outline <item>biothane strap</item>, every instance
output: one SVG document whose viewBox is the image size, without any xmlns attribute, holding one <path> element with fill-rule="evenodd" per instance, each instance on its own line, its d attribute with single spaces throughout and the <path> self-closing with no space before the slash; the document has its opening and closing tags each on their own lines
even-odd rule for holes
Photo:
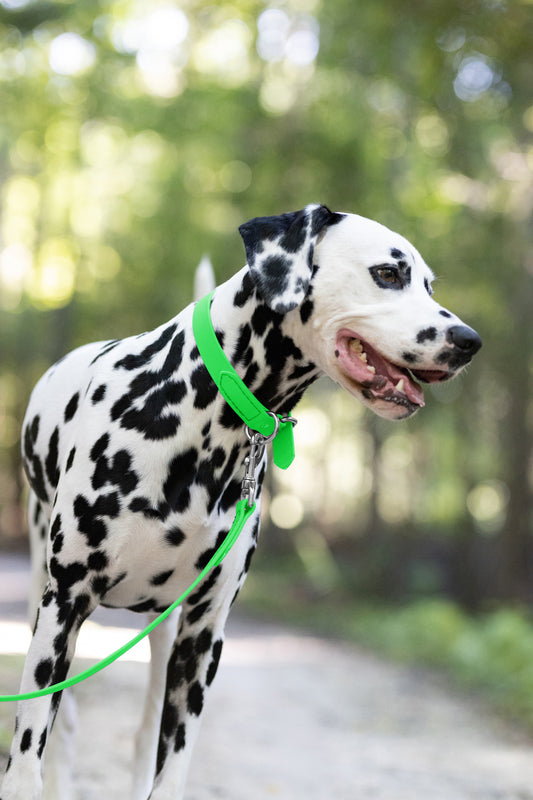
<svg viewBox="0 0 533 800">
<path fill-rule="evenodd" d="M 266 437 L 271 436 L 275 429 L 275 421 L 272 414 L 253 394 L 244 383 L 228 359 L 219 343 L 212 323 L 210 309 L 213 291 L 196 303 L 193 314 L 193 331 L 198 349 L 208 371 L 225 400 L 248 427 Z M 295 454 L 293 431 L 293 423 L 280 417 L 279 429 L 273 441 L 273 458 L 275 465 L 285 470 L 291 465 Z"/>
<path fill-rule="evenodd" d="M 56 684 L 41 689 L 26 693 L 11 695 L 0 695 L 0 702 L 9 702 L 33 699 L 64 690 L 80 682 L 102 670 L 127 652 L 145 637 L 157 626 L 167 618 L 185 599 L 214 567 L 221 563 L 232 547 L 247 521 L 255 510 L 255 503 L 251 507 L 245 499 L 238 501 L 234 522 L 227 536 L 210 560 L 195 580 L 172 605 L 163 612 L 144 629 L 132 639 L 111 654 L 82 672 Z"/>
</svg>

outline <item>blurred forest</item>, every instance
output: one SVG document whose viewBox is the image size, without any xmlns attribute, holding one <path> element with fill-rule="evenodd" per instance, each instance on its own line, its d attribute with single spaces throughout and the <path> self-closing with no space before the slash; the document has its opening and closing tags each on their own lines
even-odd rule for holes
<svg viewBox="0 0 533 800">
<path fill-rule="evenodd" d="M 239 0 L 215 4 L 198 0 L 0 0 L 0 549 L 25 547 L 24 485 L 19 456 L 19 430 L 28 396 L 35 381 L 54 360 L 85 341 L 121 337 L 157 326 L 191 300 L 195 266 L 205 252 L 211 256 L 220 282 L 246 263 L 237 225 L 253 216 L 295 210 L 312 201 L 375 218 L 411 239 L 437 275 L 436 298 L 480 332 L 485 346 L 469 370 L 453 383 L 426 389 L 426 408 L 406 424 L 379 420 L 329 383 L 321 381 L 297 409 L 297 461 L 286 474 L 271 470 L 260 558 L 296 559 L 317 593 L 340 586 L 362 596 L 389 599 L 445 595 L 472 609 L 496 602 L 532 600 L 533 439 L 532 370 L 533 230 L 533 6 L 530 0 L 272 0 Z"/>
</svg>

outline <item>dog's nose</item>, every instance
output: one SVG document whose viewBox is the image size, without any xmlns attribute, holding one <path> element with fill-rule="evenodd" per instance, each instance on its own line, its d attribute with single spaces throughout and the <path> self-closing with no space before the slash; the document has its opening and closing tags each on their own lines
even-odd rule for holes
<svg viewBox="0 0 533 800">
<path fill-rule="evenodd" d="M 472 356 L 482 347 L 482 342 L 480 337 L 474 329 L 464 325 L 456 325 L 449 328 L 446 333 L 446 338 L 448 342 L 452 344 L 466 355 Z"/>
</svg>

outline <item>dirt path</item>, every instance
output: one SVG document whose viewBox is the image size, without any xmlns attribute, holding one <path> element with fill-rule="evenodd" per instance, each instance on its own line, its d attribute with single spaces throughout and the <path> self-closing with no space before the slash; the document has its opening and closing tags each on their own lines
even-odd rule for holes
<svg viewBox="0 0 533 800">
<path fill-rule="evenodd" d="M 242 619 L 237 616 L 230 625 L 219 673 L 212 689 L 191 772 L 187 800 L 423 800 L 533 800 L 533 759 L 531 742 L 493 716 L 472 698 L 459 694 L 428 673 L 389 664 L 357 648 Z M 103 797 L 129 800 L 128 779 L 133 734 L 140 715 L 147 664 L 121 661 L 77 688 L 80 710 L 77 773 L 80 800 L 99 800 Z M 81 659 L 75 667 L 83 667 L 88 663 Z"/>
</svg>

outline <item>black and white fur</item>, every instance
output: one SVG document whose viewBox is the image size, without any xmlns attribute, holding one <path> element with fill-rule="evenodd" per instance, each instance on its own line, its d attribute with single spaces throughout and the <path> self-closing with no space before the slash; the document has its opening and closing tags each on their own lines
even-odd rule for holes
<svg viewBox="0 0 533 800">
<path fill-rule="evenodd" d="M 100 604 L 154 614 L 167 608 L 194 579 L 232 525 L 248 446 L 244 426 L 222 399 L 200 359 L 191 328 L 193 304 L 156 330 L 126 339 L 86 345 L 67 355 L 44 375 L 32 394 L 23 427 L 23 454 L 30 485 L 29 521 L 35 554 L 33 612 L 36 623 L 20 689 L 26 692 L 63 680 L 67 674 L 81 623 Z M 299 212 L 252 220 L 240 228 L 249 264 L 215 291 L 211 313 L 220 343 L 244 381 L 267 408 L 288 415 L 307 388 L 324 372 L 384 418 L 406 418 L 424 402 L 412 374 L 426 381 L 444 380 L 458 373 L 480 346 L 479 336 L 431 298 L 432 273 L 409 242 L 376 222 L 351 214 L 332 213 L 324 206 L 312 205 Z M 244 581 L 258 538 L 260 500 L 255 514 L 222 565 L 211 573 L 177 613 L 152 633 L 150 687 L 137 745 L 133 800 L 178 800 L 183 799 L 187 770 L 206 695 L 220 660 L 226 616 Z M 39 800 L 43 795 L 42 769 L 47 742 L 60 695 L 20 703 L 10 760 L 0 794 L 2 800 Z M 59 800 L 71 797 L 67 772 L 72 731 L 71 697 L 65 696 L 57 722 L 58 747 L 44 768 L 46 797 Z M 266 470 L 266 456 L 256 470 L 259 488 Z M 101 700 L 108 710 L 112 697 Z"/>
</svg>

